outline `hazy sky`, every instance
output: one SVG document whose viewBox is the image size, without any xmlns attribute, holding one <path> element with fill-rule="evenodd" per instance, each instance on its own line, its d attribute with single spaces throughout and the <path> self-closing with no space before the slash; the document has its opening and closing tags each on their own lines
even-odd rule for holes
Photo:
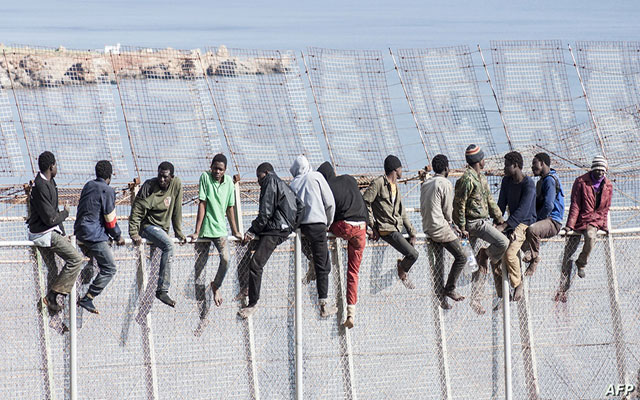
<svg viewBox="0 0 640 400">
<path fill-rule="evenodd" d="M 257 48 L 287 48 L 297 50 L 310 46 L 362 49 L 367 48 L 442 46 L 457 44 L 487 44 L 489 40 L 496 39 L 630 40 L 639 40 L 640 6 L 637 1 L 606 2 L 589 0 L 501 1 L 494 0 L 470 1 L 347 0 L 339 1 L 331 0 L 308 2 L 279 0 L 256 2 L 237 0 L 229 1 L 123 0 L 109 1 L 83 0 L 51 1 L 47 0 L 13 1 L 3 0 L 1 4 L 0 42 L 7 44 L 25 44 L 54 46 L 63 45 L 70 48 L 100 48 L 105 44 L 117 43 L 155 47 L 194 48 L 224 44 L 230 47 Z"/>
</svg>

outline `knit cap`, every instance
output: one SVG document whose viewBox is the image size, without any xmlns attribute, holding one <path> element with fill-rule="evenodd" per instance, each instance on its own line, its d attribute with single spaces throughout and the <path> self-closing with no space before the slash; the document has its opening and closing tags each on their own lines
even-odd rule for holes
<svg viewBox="0 0 640 400">
<path fill-rule="evenodd" d="M 601 170 L 606 172 L 608 168 L 608 164 L 606 159 L 602 156 L 595 156 L 592 162 L 591 170 Z"/>
<path fill-rule="evenodd" d="M 390 155 L 385 158 L 384 163 L 385 174 L 388 174 L 393 171 L 402 166 L 401 162 L 398 157 L 397 157 L 393 155 Z"/>
<path fill-rule="evenodd" d="M 466 162 L 470 165 L 477 163 L 483 160 L 485 155 L 484 154 L 483 150 L 478 145 L 472 144 L 468 146 L 466 150 L 465 155 Z"/>
</svg>

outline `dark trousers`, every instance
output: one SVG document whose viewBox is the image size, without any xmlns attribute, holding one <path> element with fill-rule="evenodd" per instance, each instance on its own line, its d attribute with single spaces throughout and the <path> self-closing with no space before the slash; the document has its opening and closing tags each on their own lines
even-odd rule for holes
<svg viewBox="0 0 640 400">
<path fill-rule="evenodd" d="M 434 284 L 438 293 L 439 291 L 444 290 L 444 292 L 453 292 L 455 289 L 457 280 L 466 264 L 467 257 L 459 239 L 443 243 L 430 241 L 433 251 L 433 260 Z M 455 258 L 447 279 L 446 286 L 444 283 L 444 248 Z"/>
<path fill-rule="evenodd" d="M 389 234 L 381 237 L 381 238 L 404 256 L 400 264 L 401 268 L 408 273 L 412 266 L 416 261 L 419 255 L 417 251 L 404 237 L 400 232 L 393 232 Z"/>
<path fill-rule="evenodd" d="M 89 287 L 87 294 L 93 297 L 98 296 L 112 279 L 116 272 L 116 266 L 113 253 L 107 241 L 100 242 L 78 242 L 80 249 L 86 256 L 90 258 L 90 264 L 95 259 L 99 268 L 99 272 Z"/>
<path fill-rule="evenodd" d="M 238 273 L 242 288 L 248 287 L 249 302 L 247 306 L 252 307 L 256 305 L 260 296 L 262 274 L 264 267 L 277 246 L 287 240 L 287 237 L 274 235 L 263 235 L 252 241 L 247 246 L 247 250 L 238 267 Z"/>
<path fill-rule="evenodd" d="M 301 233 L 303 234 L 303 239 L 302 247 L 307 258 L 313 262 L 315 268 L 318 297 L 320 300 L 327 299 L 328 295 L 328 278 L 331 266 L 329 261 L 327 237 L 327 225 L 322 223 L 306 224 L 300 226 Z"/>
</svg>

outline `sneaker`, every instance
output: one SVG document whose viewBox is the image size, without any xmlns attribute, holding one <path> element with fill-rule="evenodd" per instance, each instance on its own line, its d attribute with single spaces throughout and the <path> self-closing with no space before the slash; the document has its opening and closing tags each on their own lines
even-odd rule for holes
<svg viewBox="0 0 640 400">
<path fill-rule="evenodd" d="M 320 313 L 322 318 L 326 318 L 337 313 L 338 309 L 334 306 L 330 306 L 326 304 L 322 305 L 321 303 L 320 308 Z"/>
<path fill-rule="evenodd" d="M 578 266 L 577 271 L 577 275 L 581 278 L 585 278 L 586 274 L 585 271 L 585 267 L 583 266 Z"/>
<path fill-rule="evenodd" d="M 401 264 L 402 259 L 398 259 L 397 266 L 397 270 L 398 276 L 401 281 L 407 289 L 415 289 L 415 285 L 413 283 L 408 277 L 408 273 L 402 269 Z"/>
<path fill-rule="evenodd" d="M 315 268 L 312 262 L 309 262 L 309 267 L 305 276 L 302 280 L 302 282 L 305 286 L 311 282 L 316 280 L 316 277 Z"/>
<path fill-rule="evenodd" d="M 522 261 L 526 263 L 530 263 L 533 260 L 532 255 L 530 250 L 526 250 L 528 251 L 525 251 L 523 256 Z"/>
<path fill-rule="evenodd" d="M 253 315 L 257 311 L 257 307 L 255 305 L 253 306 L 249 306 L 241 308 L 238 312 L 238 314 L 241 318 L 246 319 L 247 319 Z"/>
<path fill-rule="evenodd" d="M 98 314 L 100 313 L 93 303 L 91 298 L 85 295 L 82 299 L 78 300 L 77 305 L 85 309 L 91 313 Z"/>
<path fill-rule="evenodd" d="M 55 298 L 51 299 L 48 294 L 47 296 L 43 297 L 41 301 L 44 306 L 46 306 L 47 309 L 50 315 L 54 315 L 58 313 L 62 310 L 62 307 L 58 304 L 56 299 Z"/>
<path fill-rule="evenodd" d="M 465 299 L 465 296 L 460 295 L 459 293 L 454 290 L 450 291 L 444 291 L 444 296 L 448 297 L 457 302 Z"/>
<path fill-rule="evenodd" d="M 156 292 L 156 298 L 165 304 L 173 308 L 175 307 L 176 302 L 172 299 L 169 296 L 167 292 Z"/>
</svg>

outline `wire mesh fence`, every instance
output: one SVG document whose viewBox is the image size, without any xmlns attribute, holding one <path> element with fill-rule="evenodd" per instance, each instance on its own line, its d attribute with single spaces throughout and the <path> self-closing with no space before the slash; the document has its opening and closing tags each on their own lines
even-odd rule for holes
<svg viewBox="0 0 640 400">
<path fill-rule="evenodd" d="M 367 173 L 374 172 L 388 154 L 396 154 L 406 166 L 406 160 L 399 139 L 392 111 L 382 53 L 377 51 L 349 51 L 309 48 L 304 55 L 311 88 L 324 132 L 327 138 L 329 150 L 333 163 L 339 172 L 352 172 Z"/>
<path fill-rule="evenodd" d="M 220 148 L 220 140 L 218 136 L 210 93 L 196 51 L 147 49 L 131 47 L 123 48 L 121 52 L 109 54 L 115 73 L 115 78 L 138 177 L 155 176 L 158 164 L 163 161 L 171 161 L 176 167 L 176 173 L 186 181 L 196 182 L 201 171 L 206 169 L 214 155 Z"/>
<path fill-rule="evenodd" d="M 343 328 L 347 254 L 344 240 L 331 240 L 332 268 L 328 303 L 339 305 L 338 316 L 320 317 L 315 280 L 302 285 L 302 303 L 295 306 L 295 266 L 292 240 L 280 245 L 265 267 L 258 312 L 247 321 L 235 315 L 243 302 L 235 299 L 245 281 L 239 273 L 247 248 L 229 241 L 230 265 L 221 292 L 223 303 L 216 307 L 209 284 L 217 272 L 220 256 L 213 245 L 206 263 L 199 274 L 193 245 L 175 246 L 170 293 L 178 301 L 175 310 L 154 300 L 160 252 L 149 247 L 113 247 L 119 272 L 95 302 L 102 314 L 97 316 L 78 309 L 79 398 L 295 398 L 295 307 L 302 307 L 302 345 L 304 398 L 429 398 L 492 399 L 504 397 L 502 309 L 495 294 L 491 273 L 474 282 L 468 269 L 458 279 L 457 289 L 466 299 L 442 310 L 436 290 L 451 269 L 452 257 L 422 238 L 416 245 L 420 255 L 409 274 L 417 289 L 407 290 L 397 278 L 395 264 L 400 254 L 382 242 L 368 242 L 360 271 L 359 294 L 354 329 Z M 525 297 L 515 305 L 511 320 L 514 398 L 582 399 L 603 397 L 610 383 L 637 383 L 640 351 L 637 345 L 638 275 L 634 257 L 640 235 L 632 232 L 599 237 L 582 280 L 573 273 L 564 299 L 555 296 L 561 286 L 561 267 L 568 238 L 558 237 L 542 242 L 542 260 L 534 276 L 525 279 Z M 0 391 L 3 398 L 62 398 L 69 394 L 69 356 L 68 308 L 51 318 L 37 308 L 37 300 L 45 293 L 53 262 L 50 253 L 23 245 L 1 246 L 0 264 L 4 297 L 0 311 L 1 331 L 10 346 L 3 346 Z M 91 262 L 78 278 L 78 295 L 82 297 L 98 268 Z M 472 298 L 486 310 L 482 315 L 471 304 Z M 301 277 L 310 264 L 303 256 Z M 101 380 L 92 379 L 99 370 Z M 58 258 L 54 268 L 62 267 Z"/>
<path fill-rule="evenodd" d="M 94 52 L 26 47 L 3 50 L 6 70 L 11 82 L 31 165 L 35 167 L 33 172 L 37 171 L 36 157 L 45 150 L 54 151 L 58 162 L 59 172 L 72 182 L 79 183 L 94 176 L 93 169 L 97 161 L 108 158 L 113 164 L 114 180 L 127 180 L 129 173 L 125 159 L 116 116 L 116 108 L 111 86 L 113 74 L 108 67 L 108 63 L 102 54 Z"/>
<path fill-rule="evenodd" d="M 478 81 L 469 46 L 459 46 L 446 48 L 428 49 L 398 49 L 397 62 L 398 72 L 405 88 L 407 97 L 430 157 L 439 153 L 448 155 L 452 168 L 460 168 L 466 164 L 464 156 L 466 148 L 470 143 L 475 143 L 483 148 L 487 156 L 494 155 L 497 151 L 480 92 Z"/>
<path fill-rule="evenodd" d="M 274 166 L 276 172 L 289 176 L 289 168 L 298 155 L 304 154 L 313 165 L 318 165 L 324 160 L 318 139 L 314 131 L 312 118 L 306 99 L 306 94 L 295 53 L 276 51 L 209 49 L 202 58 L 208 72 L 208 78 L 223 129 L 224 136 L 228 140 L 236 170 L 243 175 L 253 176 L 257 165 L 267 160 Z M 217 61 L 222 57 L 224 61 Z M 211 65 L 218 65 L 215 69 Z"/>
</svg>

